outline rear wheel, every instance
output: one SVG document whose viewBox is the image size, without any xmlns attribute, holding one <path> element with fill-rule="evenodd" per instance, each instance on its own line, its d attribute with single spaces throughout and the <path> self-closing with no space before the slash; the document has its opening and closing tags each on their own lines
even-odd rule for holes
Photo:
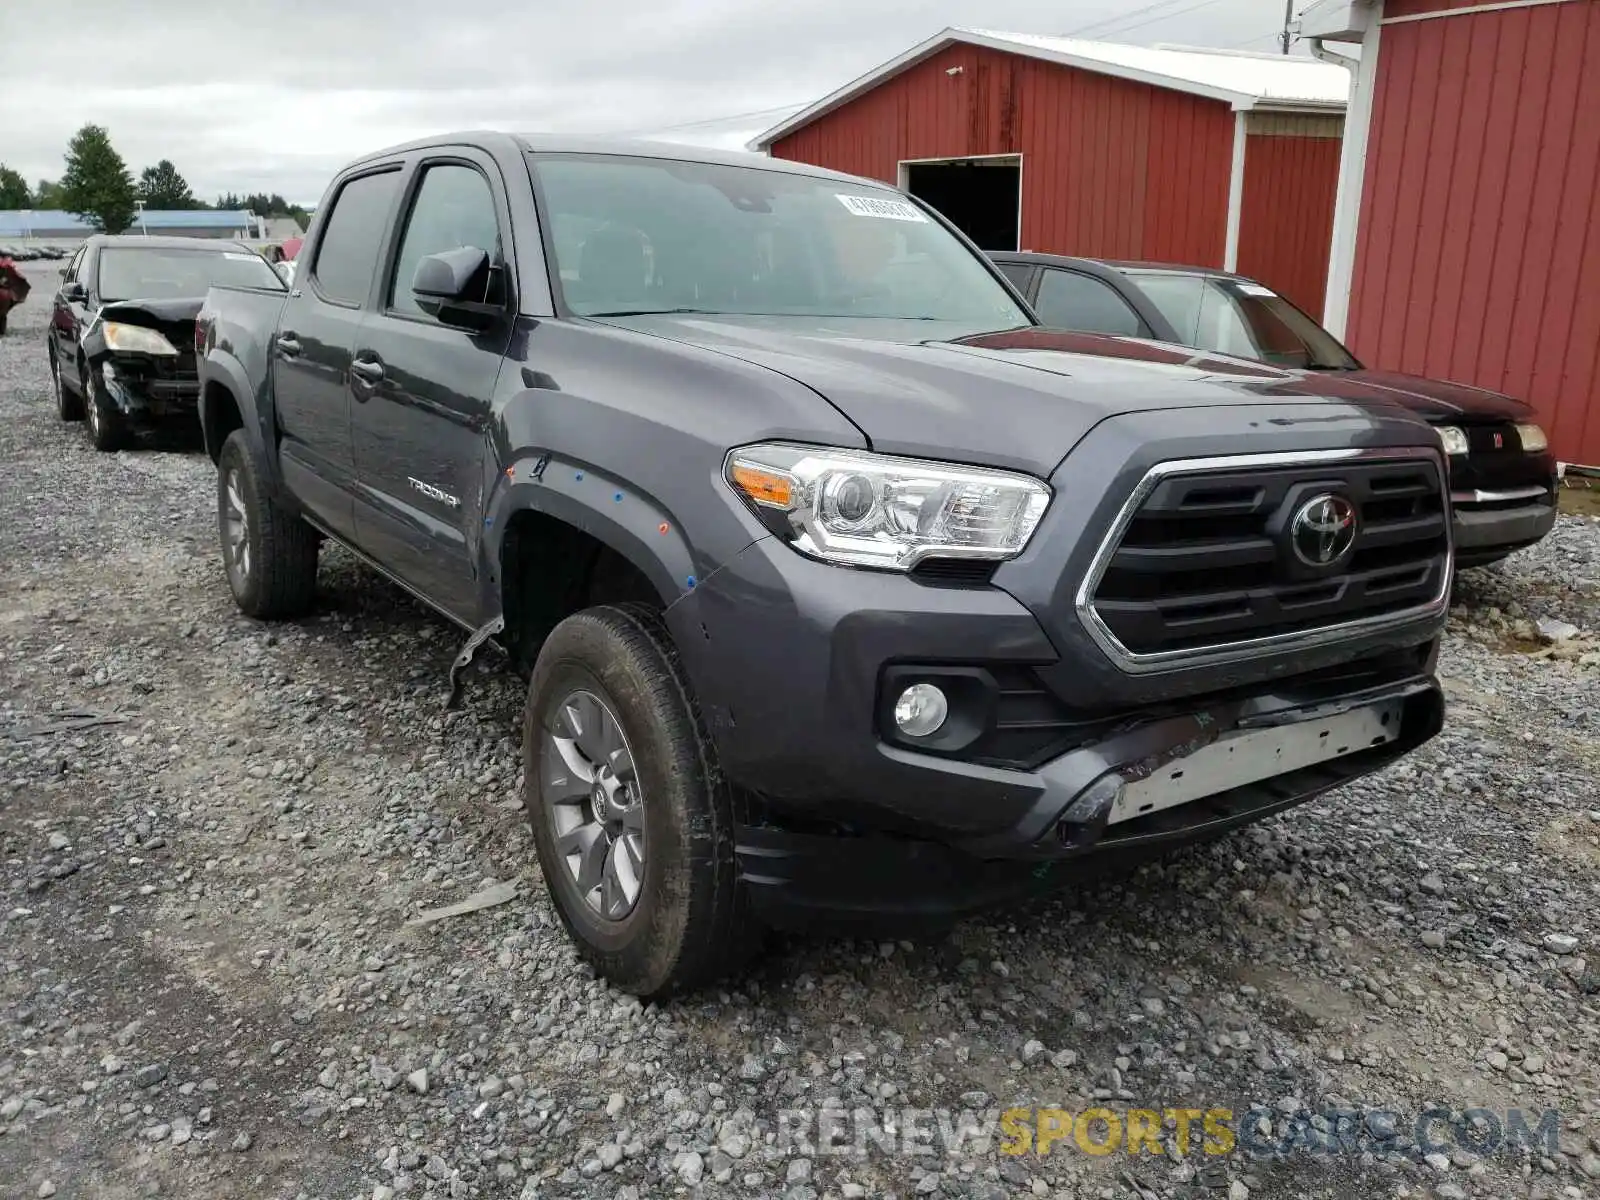
<svg viewBox="0 0 1600 1200">
<path fill-rule="evenodd" d="M 281 619 L 304 615 L 313 606 L 319 542 L 313 528 L 274 501 L 264 486 L 264 474 L 252 453 L 243 430 L 235 430 L 225 441 L 218 461 L 218 524 L 226 576 L 238 607 L 247 615 L 261 619 Z"/>
<path fill-rule="evenodd" d="M 642 605 L 592 607 L 560 622 L 546 639 L 533 668 L 524 720 L 524 796 L 546 884 L 559 915 L 584 957 L 615 986 L 643 997 L 657 997 L 693 989 L 728 971 L 753 948 L 757 935 L 733 861 L 733 788 L 723 779 L 669 634 L 655 613 Z"/>
<path fill-rule="evenodd" d="M 52 353 L 49 360 L 53 391 L 59 418 L 67 423 L 81 421 L 84 416 L 84 409 L 81 397 L 67 389 L 62 380 L 59 359 Z"/>
</svg>

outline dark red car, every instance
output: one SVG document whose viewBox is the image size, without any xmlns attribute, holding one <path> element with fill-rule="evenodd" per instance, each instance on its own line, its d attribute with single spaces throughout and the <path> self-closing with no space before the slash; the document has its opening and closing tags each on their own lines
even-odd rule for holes
<svg viewBox="0 0 1600 1200">
<path fill-rule="evenodd" d="M 1327 330 L 1281 295 L 1250 278 L 1221 270 L 1165 264 L 1108 261 L 1028 252 L 992 252 L 989 256 L 1022 293 L 1042 323 L 1050 327 L 1160 341 L 1262 363 L 1303 376 L 1314 373 L 1320 390 L 1331 397 L 1385 393 L 1436 427 L 1450 460 L 1456 561 L 1466 567 L 1494 562 L 1545 537 L 1557 520 L 1556 464 L 1533 409 L 1519 400 L 1472 386 L 1366 368 Z"/>
<path fill-rule="evenodd" d="M 0 336 L 5 333 L 9 311 L 26 299 L 31 288 L 30 283 L 9 257 L 0 255 Z"/>
</svg>

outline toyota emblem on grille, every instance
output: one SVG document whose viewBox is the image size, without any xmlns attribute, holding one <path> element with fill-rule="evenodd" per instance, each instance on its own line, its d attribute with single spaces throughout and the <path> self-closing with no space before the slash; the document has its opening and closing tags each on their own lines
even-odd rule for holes
<svg viewBox="0 0 1600 1200">
<path fill-rule="evenodd" d="M 1357 530 L 1357 515 L 1355 507 L 1347 498 L 1334 494 L 1320 494 L 1308 500 L 1298 508 L 1290 522 L 1289 537 L 1295 555 L 1309 567 L 1328 567 L 1342 559 L 1353 546 Z"/>
</svg>

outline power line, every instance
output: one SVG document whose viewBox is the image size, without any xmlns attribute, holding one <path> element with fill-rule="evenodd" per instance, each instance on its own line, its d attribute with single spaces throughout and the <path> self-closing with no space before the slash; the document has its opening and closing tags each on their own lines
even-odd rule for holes
<svg viewBox="0 0 1600 1200">
<path fill-rule="evenodd" d="M 1131 25 L 1107 31 L 1102 31 L 1098 36 L 1106 36 L 1109 32 L 1120 36 L 1151 24 L 1211 6 L 1222 0 L 1200 0 L 1200 2 L 1174 11 L 1157 15 Z"/>
<path fill-rule="evenodd" d="M 808 100 L 770 108 L 729 114 L 722 116 L 665 126 L 659 125 L 600 135 L 612 137 L 627 137 L 653 133 L 672 132 L 726 124 L 738 121 L 786 115 L 806 106 Z"/>
<path fill-rule="evenodd" d="M 1156 2 L 1131 11 L 1102 18 L 1072 30 L 1061 36 L 1069 38 L 1081 36 L 1106 25 L 1115 25 L 1132 17 L 1136 17 L 1181 2 L 1181 0 L 1156 0 Z M 1104 31 L 1094 33 L 1094 36 L 1102 36 Z"/>
</svg>

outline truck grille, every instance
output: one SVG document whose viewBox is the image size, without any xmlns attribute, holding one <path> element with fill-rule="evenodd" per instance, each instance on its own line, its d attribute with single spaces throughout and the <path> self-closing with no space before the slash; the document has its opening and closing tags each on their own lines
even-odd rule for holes
<svg viewBox="0 0 1600 1200">
<path fill-rule="evenodd" d="M 1297 456 L 1251 456 L 1163 463 L 1146 476 L 1118 518 L 1078 594 L 1080 613 L 1093 636 L 1124 666 L 1152 668 L 1219 653 L 1245 655 L 1336 635 L 1347 628 L 1403 621 L 1445 606 L 1450 572 L 1449 516 L 1438 459 L 1353 450 Z"/>
</svg>

